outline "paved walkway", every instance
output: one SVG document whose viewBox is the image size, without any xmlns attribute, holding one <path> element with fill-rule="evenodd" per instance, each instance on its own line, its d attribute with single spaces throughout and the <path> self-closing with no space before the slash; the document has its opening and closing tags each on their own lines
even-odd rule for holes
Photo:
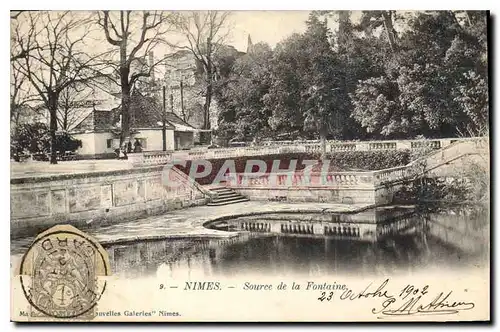
<svg viewBox="0 0 500 332">
<path fill-rule="evenodd" d="M 90 229 L 84 230 L 93 236 L 102 244 L 110 244 L 150 239 L 160 239 L 182 237 L 233 237 L 236 233 L 208 229 L 202 225 L 207 222 L 221 219 L 270 213 L 321 213 L 352 212 L 361 211 L 371 206 L 367 204 L 342 204 L 320 203 L 289 203 L 249 201 L 242 203 L 214 207 L 202 206 L 172 211 L 163 215 L 149 217 L 133 221 L 101 227 L 92 224 Z M 33 237 L 17 239 L 11 241 L 11 253 L 23 252 L 33 241 Z"/>
<path fill-rule="evenodd" d="M 11 178 L 47 176 L 65 174 L 86 173 L 108 171 L 127 169 L 130 169 L 134 166 L 126 160 L 109 159 L 111 160 L 90 160 L 68 161 L 59 161 L 58 164 L 52 165 L 45 161 L 29 161 L 21 163 L 17 162 L 11 162 L 10 166 Z"/>
</svg>

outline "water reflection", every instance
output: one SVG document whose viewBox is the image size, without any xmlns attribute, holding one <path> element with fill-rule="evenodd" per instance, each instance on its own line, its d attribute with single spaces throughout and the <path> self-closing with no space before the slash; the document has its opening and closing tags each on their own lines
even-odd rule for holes
<svg viewBox="0 0 500 332">
<path fill-rule="evenodd" d="M 195 277 L 242 276 L 249 274 L 261 273 L 269 276 L 278 275 L 303 274 L 313 276 L 332 275 L 338 273 L 352 273 L 364 275 L 406 273 L 432 267 L 449 268 L 481 264 L 487 266 L 489 247 L 489 217 L 487 213 L 472 214 L 459 210 L 428 214 L 415 213 L 413 209 L 393 209 L 375 209 L 358 214 L 318 215 L 281 214 L 248 217 L 219 222 L 209 227 L 231 231 L 234 237 L 222 239 L 199 239 L 191 238 L 141 242 L 107 247 L 114 273 L 128 278 L 160 275 L 174 278 Z"/>
</svg>

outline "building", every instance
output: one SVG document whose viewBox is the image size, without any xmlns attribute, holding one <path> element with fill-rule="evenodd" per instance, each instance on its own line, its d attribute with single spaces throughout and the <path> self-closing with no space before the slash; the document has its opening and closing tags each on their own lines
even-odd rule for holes
<svg viewBox="0 0 500 332">
<path fill-rule="evenodd" d="M 154 97 L 146 96 L 134 90 L 131 99 L 131 139 L 132 145 L 136 140 L 140 142 L 142 151 L 163 151 L 163 116 L 165 117 L 166 137 L 166 151 L 188 149 L 193 147 L 195 129 L 172 112 L 163 113 Z M 99 110 L 95 109 L 91 112 L 77 125 L 70 132 L 73 137 L 82 141 L 82 147 L 77 150 L 77 154 L 86 158 L 113 158 L 117 156 L 115 152 L 120 146 L 121 121 L 120 108 L 110 110 Z"/>
<path fill-rule="evenodd" d="M 169 55 L 165 67 L 165 72 L 163 84 L 167 87 L 170 106 L 173 112 L 182 118 L 192 126 L 199 129 L 203 128 L 204 122 L 205 86 L 206 86 L 203 66 L 196 58 L 190 50 L 181 50 Z M 245 53 L 237 51 L 233 46 L 227 45 L 219 45 L 216 56 L 214 58 L 214 82 L 220 78 L 221 72 L 230 70 L 227 65 Z M 210 113 L 210 128 L 217 128 L 219 111 L 216 98 L 213 96 L 211 100 Z M 224 59 L 227 63 L 219 63 L 219 59 Z M 249 36 L 249 46 L 251 49 L 251 40 Z"/>
<path fill-rule="evenodd" d="M 196 128 L 203 128 L 203 106 L 204 102 L 203 89 L 203 67 L 196 59 L 191 51 L 187 50 L 181 50 L 169 56 L 165 69 L 164 84 L 167 89 L 168 105 L 172 111 L 191 125 Z"/>
</svg>

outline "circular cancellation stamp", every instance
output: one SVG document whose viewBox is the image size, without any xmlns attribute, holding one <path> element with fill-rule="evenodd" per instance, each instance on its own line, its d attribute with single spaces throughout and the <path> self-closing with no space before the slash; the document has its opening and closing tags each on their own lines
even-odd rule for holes
<svg viewBox="0 0 500 332">
<path fill-rule="evenodd" d="M 38 235 L 23 257 L 20 266 L 20 282 L 24 294 L 31 306 L 30 316 L 34 318 L 82 319 L 87 320 L 93 319 L 96 314 L 96 306 L 106 288 L 106 282 L 98 276 L 109 276 L 111 272 L 107 253 L 99 243 L 88 235 L 69 225 L 57 225 Z"/>
</svg>

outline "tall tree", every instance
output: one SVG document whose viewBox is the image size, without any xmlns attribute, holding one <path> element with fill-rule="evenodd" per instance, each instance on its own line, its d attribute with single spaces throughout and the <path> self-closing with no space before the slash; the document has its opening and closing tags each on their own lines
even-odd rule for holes
<svg viewBox="0 0 500 332">
<path fill-rule="evenodd" d="M 472 132 L 487 127 L 488 111 L 487 66 L 485 59 L 486 49 L 486 23 L 485 12 L 469 15 L 450 11 L 418 12 L 405 19 L 405 28 L 398 39 L 398 50 L 390 57 L 383 58 L 383 72 L 358 82 L 355 92 L 351 95 L 354 108 L 352 115 L 367 131 L 387 137 L 412 137 L 420 134 L 428 137 L 439 136 L 455 136 L 462 132 Z M 471 16 L 479 19 L 469 20 Z"/>
<path fill-rule="evenodd" d="M 102 54 L 90 54 L 86 52 L 89 47 L 86 43 L 87 38 L 91 32 L 91 19 L 82 13 L 68 12 L 50 12 L 44 11 L 34 12 L 28 11 L 20 14 L 17 19 L 11 21 L 12 30 L 13 47 L 15 54 L 22 55 L 16 58 L 17 67 L 26 77 L 46 109 L 48 109 L 50 117 L 49 124 L 50 140 L 51 144 L 50 163 L 57 163 L 56 131 L 58 127 L 57 116 L 60 95 L 62 91 L 72 84 L 87 82 L 99 75 L 102 64 L 101 60 Z"/>
<path fill-rule="evenodd" d="M 270 115 L 264 106 L 263 99 L 264 95 L 269 92 L 270 80 L 270 63 L 273 53 L 269 45 L 262 43 L 258 43 L 253 45 L 250 52 L 237 59 L 232 66 L 230 75 L 225 79 L 219 81 L 220 87 L 216 91 L 215 96 L 220 110 L 217 134 L 220 139 L 227 140 L 234 139 L 239 141 L 258 140 L 264 135 L 270 135 L 268 120 Z"/>
<path fill-rule="evenodd" d="M 397 16 L 396 11 L 392 10 L 384 10 L 380 11 L 363 11 L 357 28 L 363 30 L 367 35 L 371 36 L 374 30 L 378 28 L 382 27 L 387 41 L 392 52 L 397 52 L 398 48 L 398 44 L 397 40 L 398 38 L 397 33 L 395 29 L 395 20 Z"/>
<path fill-rule="evenodd" d="M 283 42 L 277 45 L 274 56 L 271 78 L 272 82 L 268 93 L 264 98 L 265 106 L 273 113 L 270 121 L 271 127 L 276 130 L 296 130 L 306 136 L 315 136 L 320 138 L 322 147 L 322 158 L 326 153 L 326 137 L 340 138 L 342 130 L 342 101 L 343 97 L 339 58 L 330 44 L 331 35 L 326 21 L 320 21 L 316 15 L 312 14 L 307 22 L 307 31 L 301 35 L 293 35 Z"/>
<path fill-rule="evenodd" d="M 40 101 L 37 93 L 32 91 L 32 88 L 27 78 L 24 74 L 19 68 L 19 66 L 16 61 L 11 61 L 11 73 L 10 96 L 10 118 L 11 122 L 14 126 L 14 130 L 17 126 L 19 121 L 20 116 L 22 116 L 23 110 L 32 109 L 30 103 Z"/>
<path fill-rule="evenodd" d="M 132 89 L 135 83 L 141 78 L 150 77 L 155 67 L 164 61 L 164 57 L 160 57 L 158 61 L 146 65 L 146 58 L 153 49 L 157 46 L 165 43 L 166 34 L 171 31 L 173 15 L 169 13 L 156 11 L 143 11 L 142 13 L 131 11 L 122 11 L 116 12 L 104 11 L 99 13 L 99 17 L 98 24 L 101 26 L 108 43 L 118 50 L 118 63 L 115 67 L 115 73 L 118 78 L 117 83 L 121 90 L 121 135 L 120 139 L 122 143 L 130 138 L 130 106 Z"/>
<path fill-rule="evenodd" d="M 75 125 L 84 118 L 88 114 L 83 110 L 85 110 L 94 106 L 95 100 L 93 100 L 93 89 L 85 85 L 72 84 L 65 88 L 60 94 L 58 113 L 57 119 L 59 128 L 64 131 L 68 131 Z"/>
<path fill-rule="evenodd" d="M 204 91 L 203 120 L 203 129 L 211 129 L 210 109 L 214 92 L 214 83 L 217 77 L 217 72 L 215 66 L 215 57 L 219 50 L 227 40 L 229 33 L 228 25 L 229 13 L 218 11 L 208 11 L 204 12 L 196 11 L 185 13 L 178 14 L 176 24 L 178 31 L 186 41 L 186 44 L 175 45 L 181 49 L 186 49 L 190 51 L 196 60 L 202 67 L 205 86 Z"/>
</svg>

